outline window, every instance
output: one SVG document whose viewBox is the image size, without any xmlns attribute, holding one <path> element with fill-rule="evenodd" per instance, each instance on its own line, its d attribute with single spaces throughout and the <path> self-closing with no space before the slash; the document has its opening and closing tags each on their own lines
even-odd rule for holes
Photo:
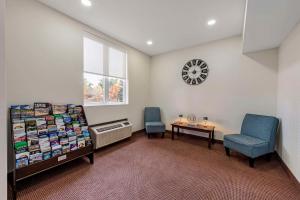
<svg viewBox="0 0 300 200">
<path fill-rule="evenodd" d="M 83 37 L 84 49 L 84 105 L 104 105 L 127 104 L 128 100 L 127 94 L 128 94 L 127 66 L 127 53 L 121 48 L 104 41 L 90 37 Z"/>
</svg>

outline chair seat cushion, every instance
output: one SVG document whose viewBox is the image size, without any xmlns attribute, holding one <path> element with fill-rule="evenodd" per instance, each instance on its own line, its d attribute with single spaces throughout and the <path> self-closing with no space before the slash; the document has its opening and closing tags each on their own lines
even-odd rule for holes
<svg viewBox="0 0 300 200">
<path fill-rule="evenodd" d="M 258 157 L 267 153 L 269 153 L 268 150 L 269 143 L 264 140 L 257 138 L 245 135 L 237 134 L 234 134 L 230 135 L 225 135 L 224 138 L 224 146 L 230 149 L 236 150 L 237 151 L 249 157 L 254 158 Z"/>
<path fill-rule="evenodd" d="M 145 124 L 146 132 L 149 133 L 161 133 L 165 132 L 165 124 L 161 122 L 146 122 Z"/>
</svg>

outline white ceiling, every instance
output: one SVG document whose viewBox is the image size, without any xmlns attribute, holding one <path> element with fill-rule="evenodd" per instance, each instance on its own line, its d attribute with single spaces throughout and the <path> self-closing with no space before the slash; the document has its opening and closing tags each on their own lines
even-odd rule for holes
<svg viewBox="0 0 300 200">
<path fill-rule="evenodd" d="M 47 5 L 60 11 L 88 25 L 149 55 L 155 55 L 174 50 L 188 47 L 236 35 L 240 35 L 242 32 L 246 0 L 92 0 L 92 7 L 83 7 L 80 0 L 39 0 Z M 211 17 L 217 20 L 216 26 L 208 27 L 206 23 Z M 152 46 L 147 46 L 145 42 L 150 39 L 154 41 Z"/>
<path fill-rule="evenodd" d="M 300 19 L 300 0 L 248 0 L 247 7 L 245 23 L 244 36 L 244 44 L 243 49 L 244 53 L 251 52 L 273 48 L 278 47 L 288 34 L 299 21 Z"/>
</svg>

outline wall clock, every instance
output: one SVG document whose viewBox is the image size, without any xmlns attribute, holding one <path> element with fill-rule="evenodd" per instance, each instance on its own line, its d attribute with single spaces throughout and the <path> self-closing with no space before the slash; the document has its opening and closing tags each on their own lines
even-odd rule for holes
<svg viewBox="0 0 300 200">
<path fill-rule="evenodd" d="M 184 65 L 184 66 L 182 70 L 182 77 L 185 82 L 190 85 L 196 85 L 200 84 L 204 81 L 205 81 L 208 75 L 208 70 L 209 72 L 208 65 L 203 60 L 199 59 L 194 59 L 189 61 Z"/>
</svg>

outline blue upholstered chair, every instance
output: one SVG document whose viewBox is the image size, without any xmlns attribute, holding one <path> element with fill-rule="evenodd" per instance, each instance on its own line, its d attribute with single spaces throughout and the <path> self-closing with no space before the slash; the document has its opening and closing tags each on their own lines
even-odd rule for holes
<svg viewBox="0 0 300 200">
<path fill-rule="evenodd" d="M 254 167 L 254 162 L 257 157 L 264 155 L 270 156 L 274 151 L 275 142 L 275 138 L 279 124 L 279 120 L 274 117 L 250 114 L 246 114 L 242 124 L 241 132 L 240 134 L 224 135 L 224 145 L 227 155 L 230 156 L 230 150 L 234 150 L 239 152 L 249 157 L 249 163 L 250 167 Z"/>
<path fill-rule="evenodd" d="M 148 138 L 150 138 L 150 134 L 157 133 L 162 133 L 162 138 L 164 137 L 165 129 L 165 125 L 166 124 L 162 123 L 161 118 L 160 108 L 158 107 L 146 107 L 144 113 L 144 120 L 146 132 L 148 136 Z"/>
</svg>

